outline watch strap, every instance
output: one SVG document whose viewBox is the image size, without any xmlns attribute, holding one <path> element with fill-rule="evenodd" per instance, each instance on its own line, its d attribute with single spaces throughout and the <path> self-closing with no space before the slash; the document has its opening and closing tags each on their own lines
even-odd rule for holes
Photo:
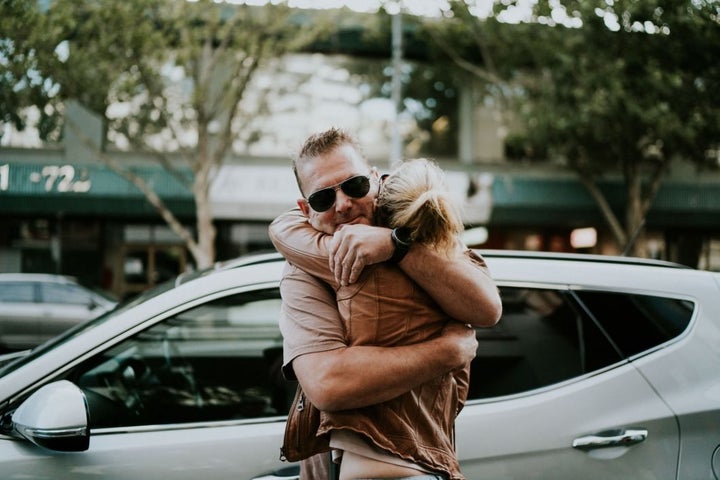
<svg viewBox="0 0 720 480">
<path fill-rule="evenodd" d="M 412 242 L 409 237 L 409 232 L 403 228 L 396 228 L 391 231 L 391 237 L 395 250 L 388 262 L 398 264 L 405 256 L 408 252 L 412 244 Z"/>
</svg>

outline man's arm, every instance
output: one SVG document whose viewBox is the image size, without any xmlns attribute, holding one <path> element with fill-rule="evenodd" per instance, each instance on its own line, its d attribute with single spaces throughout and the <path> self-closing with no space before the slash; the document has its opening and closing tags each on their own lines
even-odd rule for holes
<svg viewBox="0 0 720 480">
<path fill-rule="evenodd" d="M 299 267 L 306 272 L 321 279 L 332 286 L 337 286 L 334 276 L 328 265 L 329 247 L 332 236 L 319 231 L 312 227 L 300 210 L 296 208 L 282 214 L 275 219 L 270 225 L 268 231 L 271 240 L 275 248 L 285 257 L 287 261 Z"/>
<path fill-rule="evenodd" d="M 306 271 L 334 285 L 346 285 L 356 282 L 365 266 L 389 260 L 394 251 L 389 228 L 363 225 L 343 225 L 331 236 L 319 232 L 310 225 L 300 211 L 296 209 L 281 215 L 269 227 L 270 236 L 276 248 L 290 260 Z M 458 239 L 457 251 L 450 257 L 424 245 L 414 244 L 399 264 L 400 268 L 435 300 L 447 315 L 462 323 L 485 327 L 496 324 L 502 312 L 502 305 L 498 290 L 483 260 L 465 248 Z M 327 271 L 327 261 L 332 272 Z"/>
<path fill-rule="evenodd" d="M 477 346 L 474 328 L 455 322 L 449 322 L 442 335 L 426 342 L 405 346 L 386 347 L 356 346 L 303 355 L 294 359 L 292 363 L 297 378 L 311 402 L 324 411 L 344 410 L 377 404 L 394 398 L 453 370 L 461 368 L 474 358 Z"/>
<path fill-rule="evenodd" d="M 284 346 L 284 362 L 283 371 L 288 378 L 298 380 L 312 403 L 322 410 L 339 410 L 372 405 L 391 399 L 449 371 L 462 367 L 474 358 L 477 346 L 474 330 L 456 322 L 450 322 L 442 336 L 426 342 L 398 347 L 347 346 L 343 324 L 339 316 L 334 295 L 323 282 L 292 265 L 287 265 L 280 287 L 283 301 L 280 323 Z"/>
</svg>

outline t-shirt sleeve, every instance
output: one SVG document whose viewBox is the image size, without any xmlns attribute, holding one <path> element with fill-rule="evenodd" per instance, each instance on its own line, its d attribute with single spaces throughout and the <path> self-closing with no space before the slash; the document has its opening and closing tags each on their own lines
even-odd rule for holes
<svg viewBox="0 0 720 480">
<path fill-rule="evenodd" d="M 301 355 L 331 350 L 346 347 L 344 326 L 339 314 L 334 294 L 325 283 L 303 271 L 295 265 L 287 263 L 280 286 L 282 305 L 279 324 L 283 339 L 283 373 L 287 379 L 296 380 L 291 361 Z"/>
</svg>

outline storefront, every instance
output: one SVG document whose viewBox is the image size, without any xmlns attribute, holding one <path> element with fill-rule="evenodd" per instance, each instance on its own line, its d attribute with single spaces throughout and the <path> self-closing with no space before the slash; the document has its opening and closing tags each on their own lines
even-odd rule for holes
<svg viewBox="0 0 720 480">
<path fill-rule="evenodd" d="M 0 271 L 61 273 L 77 277 L 82 283 L 108 291 L 123 299 L 194 266 L 192 259 L 182 242 L 135 186 L 101 162 L 69 162 L 63 150 L 0 149 Z M 451 189 L 462 204 L 468 228 L 481 227 L 483 234 L 475 237 L 474 246 L 488 248 L 619 253 L 592 198 L 572 174 L 562 170 L 534 170 L 496 166 L 443 164 Z M 223 166 L 211 191 L 211 204 L 217 227 L 217 260 L 223 260 L 254 251 L 272 249 L 266 226 L 276 215 L 295 205 L 298 191 L 287 159 L 240 159 Z M 659 258 L 691 262 L 694 255 L 702 268 L 720 269 L 720 180 L 709 176 L 669 180 L 664 184 L 647 219 L 647 230 Z M 122 160 L 154 189 L 181 223 L 193 231 L 195 206 L 188 188 L 152 160 L 129 155 Z M 601 186 L 621 219 L 624 194 L 622 184 L 610 180 Z M 696 253 L 683 256 L 688 249 Z"/>
<path fill-rule="evenodd" d="M 5 149 L 0 152 L 0 210 L 2 214 L 2 227 L 0 231 L 0 271 L 60 273 L 77 277 L 83 284 L 100 288 L 122 298 L 147 288 L 184 270 L 187 265 L 187 256 L 183 243 L 164 224 L 157 213 L 134 186 L 104 165 L 66 161 L 62 150 L 21 150 Z M 153 185 L 171 210 L 184 224 L 192 226 L 194 219 L 194 204 L 188 191 L 155 166 L 138 165 L 131 168 Z"/>
</svg>

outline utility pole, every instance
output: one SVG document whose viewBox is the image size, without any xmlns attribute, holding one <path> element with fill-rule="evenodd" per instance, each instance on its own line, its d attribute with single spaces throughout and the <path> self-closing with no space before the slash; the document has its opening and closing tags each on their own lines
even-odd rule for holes
<svg viewBox="0 0 720 480">
<path fill-rule="evenodd" d="M 392 17 L 392 63 L 393 67 L 392 74 L 392 100 L 394 107 L 394 115 L 392 129 L 392 135 L 391 154 L 389 164 L 391 169 L 401 162 L 403 153 L 403 149 L 402 140 L 399 127 L 399 115 L 401 110 L 402 96 L 402 87 L 401 83 L 403 50 L 402 41 L 402 3 L 398 1 L 398 11 Z"/>
</svg>

